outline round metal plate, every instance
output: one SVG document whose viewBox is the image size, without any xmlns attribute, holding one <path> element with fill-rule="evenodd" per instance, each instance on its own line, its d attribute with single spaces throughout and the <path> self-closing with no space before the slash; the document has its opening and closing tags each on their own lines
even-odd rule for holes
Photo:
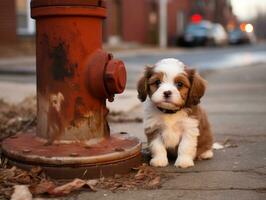
<svg viewBox="0 0 266 200">
<path fill-rule="evenodd" d="M 37 137 L 32 133 L 23 133 L 9 138 L 3 141 L 2 148 L 3 155 L 7 158 L 9 164 L 17 166 L 24 169 L 30 169 L 34 166 L 41 166 L 47 174 L 48 176 L 61 179 L 64 178 L 73 178 L 77 177 L 84 178 L 94 178 L 102 176 L 107 176 L 129 172 L 131 168 L 138 166 L 141 162 L 141 143 L 137 138 L 128 136 L 127 134 L 114 134 L 107 138 L 104 138 L 96 144 L 87 144 L 83 142 L 67 143 L 57 143 L 50 145 L 46 145 L 45 141 Z"/>
<path fill-rule="evenodd" d="M 71 179 L 75 178 L 88 179 L 94 179 L 96 178 L 112 176 L 116 174 L 125 174 L 130 172 L 132 168 L 134 168 L 140 166 L 142 158 L 140 153 L 126 160 L 106 164 L 96 165 L 98 164 L 92 165 L 79 165 L 65 166 L 63 165 L 59 167 L 60 166 L 56 166 L 50 165 L 51 166 L 41 165 L 35 165 L 27 163 L 22 162 L 24 161 L 18 160 L 20 161 L 9 159 L 8 157 L 8 164 L 19 167 L 19 168 L 30 171 L 33 167 L 38 166 L 42 168 L 46 175 L 52 178 L 57 179 Z"/>
</svg>

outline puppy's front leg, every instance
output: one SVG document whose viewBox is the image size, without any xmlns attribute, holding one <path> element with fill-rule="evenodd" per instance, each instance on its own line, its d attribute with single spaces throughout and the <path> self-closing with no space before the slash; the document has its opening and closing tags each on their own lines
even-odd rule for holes
<svg viewBox="0 0 266 200">
<path fill-rule="evenodd" d="M 150 148 L 152 155 L 152 159 L 150 161 L 150 165 L 156 167 L 164 167 L 168 165 L 168 163 L 167 152 L 162 140 L 160 136 L 156 136 L 158 137 L 153 140 L 150 144 Z"/>
<path fill-rule="evenodd" d="M 175 164 L 176 167 L 186 168 L 194 166 L 194 160 L 196 156 L 197 146 L 197 138 L 199 134 L 199 130 L 197 126 L 193 126 L 195 127 L 190 127 L 189 129 L 185 130 L 182 136 L 182 138 L 178 148 L 178 156 L 176 161 Z"/>
</svg>

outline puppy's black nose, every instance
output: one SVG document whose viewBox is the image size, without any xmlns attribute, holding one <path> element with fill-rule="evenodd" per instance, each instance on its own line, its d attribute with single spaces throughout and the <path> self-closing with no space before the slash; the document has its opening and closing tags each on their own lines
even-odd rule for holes
<svg viewBox="0 0 266 200">
<path fill-rule="evenodd" d="M 169 98 L 171 96 L 172 92 L 168 90 L 169 91 L 164 91 L 164 93 L 163 93 L 165 98 Z"/>
</svg>

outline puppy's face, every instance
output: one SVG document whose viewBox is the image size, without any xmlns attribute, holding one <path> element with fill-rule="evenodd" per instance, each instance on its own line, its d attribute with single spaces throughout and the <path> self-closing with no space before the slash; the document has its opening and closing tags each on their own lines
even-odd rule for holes
<svg viewBox="0 0 266 200">
<path fill-rule="evenodd" d="M 148 96 L 155 105 L 155 106 L 161 110 L 170 110 L 175 111 L 179 110 L 184 107 L 198 104 L 200 99 L 203 95 L 205 90 L 205 83 L 203 79 L 193 70 L 186 69 L 183 63 L 175 59 L 163 59 L 157 63 L 152 67 L 147 67 L 143 76 L 138 83 L 138 87 L 139 99 L 144 102 L 147 96 Z"/>
</svg>

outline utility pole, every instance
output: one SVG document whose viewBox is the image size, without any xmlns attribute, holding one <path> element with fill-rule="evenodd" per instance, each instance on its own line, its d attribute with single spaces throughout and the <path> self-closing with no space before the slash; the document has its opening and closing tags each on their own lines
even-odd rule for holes
<svg viewBox="0 0 266 200">
<path fill-rule="evenodd" d="M 160 48 L 166 48 L 167 46 L 167 1 L 169 0 L 159 0 L 159 44 Z"/>
</svg>

